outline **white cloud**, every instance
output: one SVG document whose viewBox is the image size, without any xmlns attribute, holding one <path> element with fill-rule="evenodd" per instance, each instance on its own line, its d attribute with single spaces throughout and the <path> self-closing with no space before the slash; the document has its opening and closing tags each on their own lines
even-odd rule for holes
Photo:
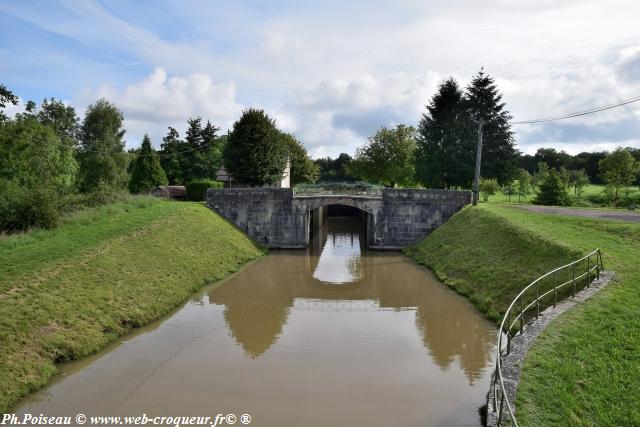
<svg viewBox="0 0 640 427">
<path fill-rule="evenodd" d="M 16 115 L 15 114 L 24 112 L 25 106 L 26 106 L 24 100 L 23 100 L 19 97 L 18 96 L 18 101 L 16 105 L 11 104 L 13 103 L 8 103 L 2 111 L 7 117 L 12 118 Z"/>
<path fill-rule="evenodd" d="M 151 136 L 155 146 L 159 146 L 168 126 L 172 126 L 183 132 L 188 118 L 199 116 L 224 130 L 228 129 L 239 116 L 242 109 L 236 98 L 236 89 L 233 83 L 216 83 L 207 75 L 198 73 L 182 76 L 169 77 L 163 68 L 156 68 L 151 74 L 139 82 L 128 85 L 121 89 L 105 85 L 96 89 L 86 89 L 78 104 L 86 105 L 100 98 L 107 98 L 124 112 L 128 146 L 134 147 L 139 145 L 143 134 L 147 133 Z"/>
<path fill-rule="evenodd" d="M 443 78 L 436 73 L 430 72 L 423 75 L 412 76 L 405 73 L 398 73 L 378 78 L 367 74 L 355 77 L 350 80 L 334 79 L 322 81 L 314 86 L 295 95 L 281 107 L 279 115 L 285 115 L 288 130 L 295 133 L 305 144 L 314 157 L 325 156 L 335 156 L 342 152 L 346 152 L 350 154 L 381 126 L 392 126 L 401 123 L 415 125 L 419 119 L 424 105 Z"/>
<path fill-rule="evenodd" d="M 440 81 L 453 74 L 464 87 L 482 65 L 495 78 L 516 121 L 583 110 L 640 94 L 639 2 L 632 0 L 493 0 L 478 2 L 472 0 L 371 2 L 327 0 L 321 3 L 255 3 L 250 6 L 237 3 L 185 1 L 151 8 L 135 4 L 119 4 L 117 10 L 104 3 L 85 1 L 70 1 L 34 7 L 17 2 L 0 3 L 0 10 L 42 31 L 65 40 L 58 53 L 47 57 L 47 66 L 84 81 L 93 77 L 86 92 L 64 94 L 82 105 L 106 95 L 126 112 L 129 145 L 136 146 L 144 132 L 150 132 L 157 146 L 168 125 L 183 129 L 187 117 L 199 115 L 227 128 L 239 115 L 243 105 L 265 108 L 285 130 L 296 133 L 315 156 L 349 153 L 379 126 L 403 123 L 415 125 Z M 629 107 L 566 122 L 575 126 L 562 129 L 546 125 L 517 127 L 517 142 L 524 151 L 551 144 L 570 151 L 626 141 L 636 145 L 634 136 L 602 130 L 602 126 L 637 117 L 639 107 Z M 24 70 L 34 70 L 34 79 L 42 76 L 40 52 L 23 45 L 11 61 L 25 61 L 30 51 L 37 59 Z M 121 72 L 108 81 L 114 68 Z M 39 99 L 50 94 L 44 93 L 29 97 Z"/>
</svg>

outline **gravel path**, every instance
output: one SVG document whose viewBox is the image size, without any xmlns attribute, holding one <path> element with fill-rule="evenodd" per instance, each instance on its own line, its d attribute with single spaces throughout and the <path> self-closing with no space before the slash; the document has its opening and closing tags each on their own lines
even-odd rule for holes
<svg viewBox="0 0 640 427">
<path fill-rule="evenodd" d="M 640 222 L 640 213 L 629 211 L 614 211 L 598 210 L 580 209 L 551 206 L 525 205 L 518 205 L 518 208 L 536 212 L 558 214 L 563 215 L 584 217 L 597 218 L 611 219 L 634 222 Z"/>
</svg>

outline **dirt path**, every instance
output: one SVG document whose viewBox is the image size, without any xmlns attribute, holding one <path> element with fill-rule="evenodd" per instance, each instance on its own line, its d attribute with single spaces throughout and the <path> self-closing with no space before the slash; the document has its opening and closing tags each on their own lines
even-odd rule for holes
<svg viewBox="0 0 640 427">
<path fill-rule="evenodd" d="M 518 208 L 536 212 L 558 214 L 563 215 L 585 217 L 611 219 L 634 222 L 640 222 L 640 213 L 632 212 L 618 211 L 595 210 L 570 208 L 550 206 L 541 206 L 533 205 L 529 206 L 523 205 L 519 205 Z"/>
</svg>

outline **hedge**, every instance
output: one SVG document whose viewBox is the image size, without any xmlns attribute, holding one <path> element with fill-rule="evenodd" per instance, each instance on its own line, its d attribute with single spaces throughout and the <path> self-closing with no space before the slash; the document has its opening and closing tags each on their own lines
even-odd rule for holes
<svg viewBox="0 0 640 427">
<path fill-rule="evenodd" d="M 210 180 L 197 180 L 186 183 L 186 188 L 187 196 L 189 200 L 194 201 L 202 201 L 204 200 L 207 189 L 212 188 L 223 188 L 223 183 L 218 181 Z"/>
</svg>

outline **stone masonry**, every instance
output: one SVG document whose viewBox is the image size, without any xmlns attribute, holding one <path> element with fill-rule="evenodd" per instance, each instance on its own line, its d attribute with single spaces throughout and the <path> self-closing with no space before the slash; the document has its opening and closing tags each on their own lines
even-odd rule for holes
<svg viewBox="0 0 640 427">
<path fill-rule="evenodd" d="M 330 195 L 295 197 L 292 188 L 227 188 L 225 189 L 209 189 L 207 193 L 207 202 L 209 207 L 234 224 L 259 243 L 271 248 L 302 248 L 308 246 L 310 235 L 310 219 L 313 211 L 330 205 L 338 204 L 356 207 L 366 213 L 367 241 L 369 247 L 379 249 L 397 249 L 416 242 L 441 225 L 455 213 L 471 201 L 471 193 L 467 191 L 396 189 L 383 189 L 382 197 L 368 196 L 352 196 Z"/>
</svg>

